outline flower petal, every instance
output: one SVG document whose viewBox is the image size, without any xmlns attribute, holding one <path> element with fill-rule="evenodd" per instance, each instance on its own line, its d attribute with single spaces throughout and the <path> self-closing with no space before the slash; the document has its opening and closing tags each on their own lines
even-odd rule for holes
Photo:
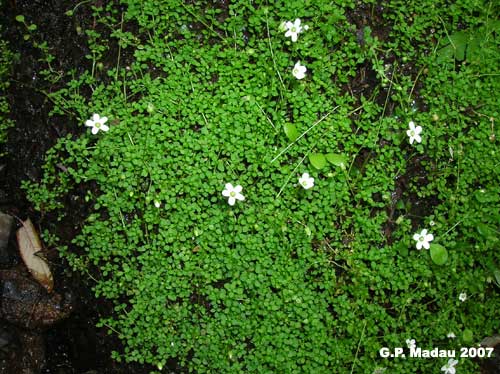
<svg viewBox="0 0 500 374">
<path fill-rule="evenodd" d="M 429 249 L 430 248 L 430 244 L 426 241 L 423 241 L 422 244 L 425 249 Z"/>
<path fill-rule="evenodd" d="M 418 241 L 419 241 L 420 237 L 420 234 L 419 233 L 415 233 L 413 236 L 413 240 Z"/>
<path fill-rule="evenodd" d="M 96 122 L 97 122 L 101 119 L 100 118 L 99 114 L 93 114 L 92 119 Z"/>
<path fill-rule="evenodd" d="M 240 185 L 236 185 L 238 186 L 234 187 L 234 193 L 235 191 L 238 195 L 242 190 L 242 186 Z"/>
<path fill-rule="evenodd" d="M 291 33 L 291 38 L 292 42 L 296 42 L 298 38 L 298 34 L 296 33 Z"/>
<path fill-rule="evenodd" d="M 425 235 L 425 236 L 424 240 L 428 242 L 432 241 L 434 238 L 433 234 L 429 234 Z"/>
<path fill-rule="evenodd" d="M 230 183 L 226 183 L 225 185 L 225 189 L 229 191 L 229 192 L 234 190 L 233 185 Z"/>
<path fill-rule="evenodd" d="M 234 197 L 230 196 L 228 200 L 229 205 L 233 206 L 235 203 L 236 199 Z"/>
<path fill-rule="evenodd" d="M 246 199 L 245 198 L 244 195 L 237 193 L 239 194 L 236 194 L 235 198 L 238 200 L 242 201 Z"/>
<path fill-rule="evenodd" d="M 99 129 L 97 127 L 93 127 L 91 131 L 94 135 L 98 133 Z"/>
<path fill-rule="evenodd" d="M 109 126 L 105 125 L 106 124 L 101 124 L 101 128 L 100 129 L 105 132 L 109 131 Z"/>
<path fill-rule="evenodd" d="M 104 117 L 101 117 L 100 120 L 101 124 L 103 124 L 108 121 L 108 119 L 105 115 Z"/>
<path fill-rule="evenodd" d="M 416 244 L 416 248 L 417 250 L 421 250 L 423 243 L 420 241 L 419 240 Z"/>
<path fill-rule="evenodd" d="M 85 125 L 86 126 L 90 127 L 94 127 L 94 123 L 95 125 L 94 121 L 90 120 L 86 120 Z"/>
<path fill-rule="evenodd" d="M 226 189 L 222 191 L 222 195 L 226 197 L 229 197 L 230 195 L 230 191 L 227 189 Z"/>
</svg>

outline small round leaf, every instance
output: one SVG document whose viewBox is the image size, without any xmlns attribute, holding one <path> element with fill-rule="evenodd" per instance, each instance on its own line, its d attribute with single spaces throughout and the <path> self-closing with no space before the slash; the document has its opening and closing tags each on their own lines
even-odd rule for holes
<svg viewBox="0 0 500 374">
<path fill-rule="evenodd" d="M 342 154 L 327 153 L 326 158 L 328 161 L 329 162 L 336 166 L 338 166 L 342 168 L 343 169 L 345 169 L 347 160 L 345 156 Z"/>
<path fill-rule="evenodd" d="M 465 329 L 462 334 L 463 341 L 467 343 L 469 343 L 473 341 L 473 332 L 469 329 Z"/>
<path fill-rule="evenodd" d="M 318 169 L 322 169 L 326 164 L 326 159 L 324 154 L 318 153 L 313 153 L 309 155 L 309 160 L 314 167 Z"/>
<path fill-rule="evenodd" d="M 286 123 L 284 126 L 284 130 L 285 134 L 288 138 L 292 142 L 296 140 L 298 136 L 299 135 L 295 125 L 290 123 Z"/>
<path fill-rule="evenodd" d="M 437 265 L 443 265 L 447 262 L 448 258 L 448 253 L 446 249 L 446 248 L 441 245 L 437 244 L 431 244 L 430 247 L 430 255 L 433 262 Z"/>
</svg>

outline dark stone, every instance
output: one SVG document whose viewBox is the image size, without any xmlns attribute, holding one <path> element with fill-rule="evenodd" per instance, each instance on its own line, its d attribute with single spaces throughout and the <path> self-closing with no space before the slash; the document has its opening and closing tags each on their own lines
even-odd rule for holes
<svg viewBox="0 0 500 374">
<path fill-rule="evenodd" d="M 0 265 L 4 265 L 9 263 L 9 255 L 7 249 L 8 244 L 10 235 L 12 229 L 13 219 L 11 216 L 0 212 Z"/>
<path fill-rule="evenodd" d="M 73 308 L 71 297 L 64 298 L 60 295 L 54 292 L 49 294 L 44 288 L 30 277 L 27 273 L 16 270 L 1 270 L 0 274 L 1 287 L 0 290 L 0 317 L 13 324 L 28 329 L 43 328 L 48 327 L 61 320 L 69 316 Z"/>
<path fill-rule="evenodd" d="M 12 327 L 8 325 L 4 325 L 6 326 L 0 326 L 0 350 L 6 349 L 6 347 L 10 345 L 14 340 L 14 332 Z"/>
<path fill-rule="evenodd" d="M 494 349 L 493 353 L 490 358 L 483 359 L 481 363 L 482 369 L 482 374 L 500 374 L 500 334 L 496 334 L 489 337 L 484 338 L 481 342 L 481 347 L 489 347 Z"/>
<path fill-rule="evenodd" d="M 2 352 L 3 356 L 0 356 L 0 374 L 40 374 L 45 364 L 45 345 L 43 336 L 37 332 L 25 331 L 18 331 L 16 345 L 12 347 L 5 352 Z"/>
</svg>

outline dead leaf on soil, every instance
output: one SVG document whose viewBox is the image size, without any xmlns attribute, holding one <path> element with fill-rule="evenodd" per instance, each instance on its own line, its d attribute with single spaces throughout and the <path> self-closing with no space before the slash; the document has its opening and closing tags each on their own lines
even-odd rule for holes
<svg viewBox="0 0 500 374">
<path fill-rule="evenodd" d="M 27 220 L 22 222 L 22 227 L 18 229 L 16 234 L 18 245 L 22 259 L 33 277 L 49 292 L 51 292 L 53 288 L 53 277 L 47 262 L 41 255 L 42 245 L 38 235 L 29 217 Z"/>
</svg>

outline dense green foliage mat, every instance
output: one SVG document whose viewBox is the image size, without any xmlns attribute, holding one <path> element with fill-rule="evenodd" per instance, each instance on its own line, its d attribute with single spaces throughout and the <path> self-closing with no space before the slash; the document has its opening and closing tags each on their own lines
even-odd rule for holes
<svg viewBox="0 0 500 374">
<path fill-rule="evenodd" d="M 72 267 L 92 277 L 96 295 L 114 302 L 114 312 L 100 322 L 123 340 L 124 350 L 115 354 L 118 359 L 148 363 L 162 370 L 172 358 L 192 373 L 268 373 L 437 372 L 449 359 L 381 358 L 380 348 L 407 347 L 407 338 L 423 348 L 457 349 L 457 371 L 472 372 L 477 364 L 470 359 L 458 357 L 459 347 L 471 346 L 498 330 L 500 191 L 498 140 L 499 77 L 499 23 L 494 17 L 500 9 L 493 1 L 422 2 L 391 1 L 383 5 L 343 1 L 238 1 L 217 4 L 196 2 L 131 0 L 95 9 L 95 27 L 83 30 L 89 38 L 89 68 L 82 73 L 74 67 L 68 86 L 51 94 L 55 114 L 66 114 L 84 128 L 82 135 L 64 138 L 47 154 L 44 179 L 38 184 L 25 183 L 32 201 L 42 213 L 54 211 L 62 220 L 71 204 L 85 206 L 88 212 L 74 243 L 59 248 Z"/>
</svg>

